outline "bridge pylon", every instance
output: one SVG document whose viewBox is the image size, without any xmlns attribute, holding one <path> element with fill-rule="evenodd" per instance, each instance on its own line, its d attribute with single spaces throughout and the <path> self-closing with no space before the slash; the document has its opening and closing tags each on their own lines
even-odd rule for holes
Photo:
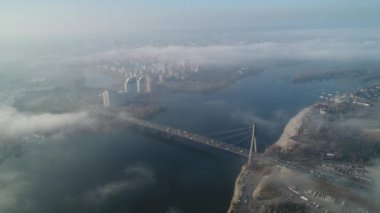
<svg viewBox="0 0 380 213">
<path fill-rule="evenodd" d="M 255 123 L 253 123 L 252 130 L 252 134 L 250 147 L 249 151 L 248 162 L 248 166 L 252 165 L 251 164 L 253 151 L 256 153 L 257 153 L 256 136 L 255 130 L 256 126 L 255 128 Z"/>
</svg>

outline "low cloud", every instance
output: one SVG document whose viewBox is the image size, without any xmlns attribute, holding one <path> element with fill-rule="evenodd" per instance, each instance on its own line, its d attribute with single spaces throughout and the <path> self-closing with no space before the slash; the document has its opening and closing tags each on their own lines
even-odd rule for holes
<svg viewBox="0 0 380 213">
<path fill-rule="evenodd" d="M 257 115 L 257 113 L 254 113 L 250 111 L 245 111 L 237 110 L 230 115 L 233 120 L 237 120 L 242 123 L 246 125 L 252 125 L 252 121 L 253 122 L 262 129 L 264 129 L 269 134 L 273 134 L 278 131 L 283 123 L 289 118 L 289 114 L 285 111 L 283 110 L 278 110 L 274 111 L 271 117 L 267 118 Z"/>
<path fill-rule="evenodd" d="M 137 58 L 152 58 L 163 62 L 176 63 L 183 63 L 184 60 L 188 59 L 193 63 L 200 65 L 205 64 L 231 64 L 245 62 L 255 63 L 272 62 L 287 60 L 296 60 L 315 61 L 322 60 L 327 61 L 378 60 L 378 55 L 380 55 L 380 41 L 376 40 L 351 40 L 321 39 L 303 40 L 301 39 L 297 41 L 272 41 L 258 42 L 247 45 L 219 45 L 197 46 L 191 46 L 171 45 L 162 47 L 152 46 L 146 46 L 128 49 L 124 48 L 120 48 L 92 54 L 80 59 L 81 63 L 91 63 L 106 60 L 119 60 Z"/>
<path fill-rule="evenodd" d="M 87 203 L 95 205 L 98 205 L 103 203 L 115 196 L 122 194 L 130 193 L 131 195 L 136 194 L 140 190 L 145 189 L 143 188 L 153 185 L 156 181 L 153 172 L 149 169 L 145 167 L 132 167 L 125 169 L 122 179 L 111 182 L 106 183 L 95 188 L 85 193 L 82 199 Z"/>
<path fill-rule="evenodd" d="M 180 209 L 181 208 L 174 206 L 173 206 L 169 207 L 169 209 L 164 213 L 183 213 L 184 211 Z"/>
<path fill-rule="evenodd" d="M 372 188 L 373 192 L 373 196 L 379 196 L 380 194 L 380 161 L 378 158 L 374 163 L 374 165 L 370 167 L 368 167 L 368 172 L 369 170 L 368 177 L 370 177 L 374 182 L 374 184 Z M 380 210 L 380 205 L 378 202 L 377 205 Z"/>
<path fill-rule="evenodd" d="M 65 131 L 74 130 L 80 128 L 86 128 L 90 127 L 97 122 L 95 119 L 90 117 L 89 113 L 85 112 L 66 113 L 60 114 L 42 113 L 44 114 L 33 114 L 20 112 L 13 108 L 9 107 L 0 107 L 0 135 L 3 137 L 17 137 L 24 136 L 36 133 L 47 134 L 53 134 L 58 132 Z"/>
<path fill-rule="evenodd" d="M 35 202 L 24 195 L 32 186 L 32 182 L 28 179 L 29 177 L 27 173 L 23 171 L 16 170 L 2 165 L 2 167 L 0 170 L 0 212 L 34 212 L 35 208 Z"/>
</svg>

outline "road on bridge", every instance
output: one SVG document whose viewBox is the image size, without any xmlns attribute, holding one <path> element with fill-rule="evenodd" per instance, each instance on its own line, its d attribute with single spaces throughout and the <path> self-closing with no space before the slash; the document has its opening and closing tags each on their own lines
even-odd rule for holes
<svg viewBox="0 0 380 213">
<path fill-rule="evenodd" d="M 244 157 L 248 157 L 249 150 L 230 144 L 214 139 L 210 138 L 186 131 L 163 125 L 150 122 L 145 120 L 140 119 L 133 117 L 127 116 L 123 119 L 128 123 L 159 132 L 178 137 L 190 140 L 191 141 L 196 142 L 216 148 L 224 151 L 239 155 Z"/>
</svg>

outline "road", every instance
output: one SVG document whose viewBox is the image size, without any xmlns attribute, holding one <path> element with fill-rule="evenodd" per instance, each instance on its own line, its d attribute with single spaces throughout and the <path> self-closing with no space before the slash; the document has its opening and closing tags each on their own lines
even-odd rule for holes
<svg viewBox="0 0 380 213">
<path fill-rule="evenodd" d="M 305 165 L 299 162 L 294 162 L 286 161 L 275 158 L 270 157 L 259 153 L 254 153 L 252 160 L 254 161 L 277 165 L 303 173 L 320 180 L 343 187 L 350 188 L 355 187 L 359 189 L 368 189 L 370 185 L 354 178 L 354 176 L 346 174 L 341 174 L 329 169 L 324 168 L 317 163 L 313 164 Z M 248 157 L 249 153 L 249 150 L 214 139 L 210 138 L 194 133 L 163 125 L 151 122 L 133 117 L 129 116 L 124 116 L 122 119 L 123 122 L 127 122 L 130 124 L 148 129 L 165 134 L 185 139 L 212 147 L 231 153 L 244 157 Z"/>
<path fill-rule="evenodd" d="M 201 135 L 182 130 L 167 126 L 159 124 L 157 124 L 137 118 L 125 116 L 127 117 L 124 118 L 126 122 L 153 130 L 173 136 L 179 137 L 182 138 L 209 146 L 228 152 L 239 155 L 244 157 L 248 157 L 249 151 L 249 150 L 236 146 L 217 140 L 202 136 Z"/>
</svg>

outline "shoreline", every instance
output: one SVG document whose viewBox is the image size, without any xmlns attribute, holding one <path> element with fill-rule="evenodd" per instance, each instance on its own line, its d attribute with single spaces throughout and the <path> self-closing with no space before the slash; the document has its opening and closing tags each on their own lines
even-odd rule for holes
<svg viewBox="0 0 380 213">
<path fill-rule="evenodd" d="M 270 149 L 274 147 L 280 147 L 281 149 L 285 149 L 292 145 L 293 144 L 298 143 L 292 139 L 292 137 L 298 135 L 298 132 L 302 125 L 303 118 L 309 114 L 312 110 L 312 108 L 316 105 L 312 105 L 305 108 L 298 112 L 295 116 L 290 119 L 284 128 L 283 132 L 280 137 L 275 143 L 268 147 L 268 149 Z M 241 171 L 237 177 L 235 183 L 233 196 L 230 203 L 227 213 L 230 213 L 235 212 L 235 208 L 234 204 L 238 202 L 237 201 L 238 197 L 241 192 L 241 179 L 247 170 L 245 163 L 242 167 Z"/>
<path fill-rule="evenodd" d="M 235 203 L 237 203 L 239 198 L 239 194 L 241 193 L 241 184 L 242 180 L 241 180 L 243 175 L 246 171 L 246 165 L 245 163 L 242 167 L 240 172 L 235 181 L 234 190 L 233 196 L 230 203 L 227 213 L 231 213 L 235 212 Z"/>
<path fill-rule="evenodd" d="M 280 137 L 275 143 L 268 147 L 269 149 L 274 147 L 287 148 L 292 145 L 298 142 L 296 142 L 296 141 L 291 138 L 298 135 L 298 130 L 302 127 L 302 123 L 305 116 L 306 116 L 311 112 L 314 105 L 311 105 L 298 112 L 295 116 L 290 119 L 284 128 L 284 129 Z"/>
</svg>

